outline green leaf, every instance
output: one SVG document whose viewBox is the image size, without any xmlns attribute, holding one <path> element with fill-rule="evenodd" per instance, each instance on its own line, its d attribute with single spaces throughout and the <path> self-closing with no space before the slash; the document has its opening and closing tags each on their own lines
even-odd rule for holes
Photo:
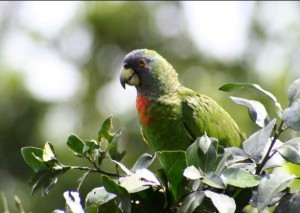
<svg viewBox="0 0 300 213">
<path fill-rule="evenodd" d="M 199 160 L 200 168 L 203 170 L 201 171 L 207 172 L 211 170 L 217 161 L 217 142 L 206 135 L 204 135 L 198 140 L 197 138 L 197 140 L 199 144 Z"/>
<path fill-rule="evenodd" d="M 61 210 L 55 210 L 50 213 L 65 213 L 65 211 Z"/>
<path fill-rule="evenodd" d="M 67 192 L 63 192 L 65 193 L 63 194 L 66 201 L 66 205 L 69 207 L 70 211 L 70 212 L 75 213 L 84 213 L 84 211 L 81 205 L 80 201 L 80 197 L 78 192 L 65 191 Z"/>
<path fill-rule="evenodd" d="M 131 206 L 130 197 L 126 189 L 118 184 L 107 176 L 103 175 L 102 178 L 102 183 L 106 191 L 114 194 L 118 195 L 118 198 L 120 201 L 122 209 L 125 213 L 130 213 L 131 211 Z"/>
<path fill-rule="evenodd" d="M 117 195 L 127 195 L 128 193 L 126 189 L 119 185 L 113 180 L 107 176 L 105 175 L 103 175 L 102 178 L 102 183 L 106 191 Z"/>
<path fill-rule="evenodd" d="M 111 193 L 107 192 L 104 187 L 98 187 L 96 188 L 95 188 L 87 194 L 86 200 L 85 203 L 85 208 L 96 207 L 98 207 L 103 204 L 108 202 L 116 197 L 116 195 Z"/>
<path fill-rule="evenodd" d="M 285 173 L 271 173 L 273 174 L 268 174 L 264 177 L 262 179 L 259 185 L 258 186 L 257 192 L 252 198 L 253 201 L 252 204 L 255 207 L 260 211 L 261 211 L 267 207 L 272 200 L 274 196 L 283 190 L 294 180 L 296 176 L 287 174 Z"/>
<path fill-rule="evenodd" d="M 290 102 L 294 102 L 295 100 L 300 99 L 300 79 L 297 79 L 295 80 L 289 85 L 287 93 L 288 97 L 290 101 Z"/>
<path fill-rule="evenodd" d="M 94 149 L 90 156 L 90 159 L 94 162 L 98 161 L 96 160 L 99 159 L 101 157 L 101 153 L 98 149 Z"/>
<path fill-rule="evenodd" d="M 80 156 L 84 155 L 83 151 L 84 145 L 83 141 L 78 137 L 75 135 L 70 135 L 67 140 L 67 145 L 75 154 Z"/>
<path fill-rule="evenodd" d="M 248 109 L 248 110 L 250 117 L 254 123 L 261 127 L 264 127 L 270 120 L 267 113 L 265 108 L 264 105 L 257 101 L 253 100 L 249 100 L 241 98 L 233 97 L 232 96 L 230 97 L 235 103 L 246 106 Z"/>
<path fill-rule="evenodd" d="M 257 186 L 260 182 L 260 177 L 251 173 L 240 168 L 228 168 L 223 172 L 221 176 L 225 184 L 228 185 L 228 184 L 234 186 L 242 188 L 252 187 Z"/>
<path fill-rule="evenodd" d="M 297 191 L 293 193 L 294 194 L 289 193 L 284 196 L 280 201 L 276 208 L 275 207 L 274 213 L 298 213 L 300 208 L 300 191 Z"/>
<path fill-rule="evenodd" d="M 142 191 L 149 188 L 151 186 L 157 187 L 160 186 L 160 183 L 153 173 L 146 169 L 139 169 L 141 170 L 137 170 L 136 172 L 121 178 L 119 178 L 120 186 L 124 187 L 129 193 L 134 193 Z"/>
<path fill-rule="evenodd" d="M 47 142 L 44 147 L 43 154 L 42 158 L 44 162 L 45 162 L 49 161 L 57 159 L 56 158 L 56 154 L 55 156 L 53 145 L 51 143 Z"/>
<path fill-rule="evenodd" d="M 183 151 L 158 151 L 160 152 L 156 152 L 157 157 L 161 164 L 170 183 L 171 190 L 175 201 L 179 199 L 182 194 L 184 190 L 184 178 L 183 173 L 186 166 L 185 156 L 185 152 Z"/>
<path fill-rule="evenodd" d="M 189 179 L 195 180 L 203 177 L 203 176 L 200 171 L 200 170 L 196 168 L 196 167 L 192 165 L 193 166 L 187 166 L 189 167 L 185 168 L 183 175 Z"/>
<path fill-rule="evenodd" d="M 140 169 L 148 168 L 151 164 L 155 158 L 156 157 L 149 154 L 145 153 L 141 155 L 135 163 L 131 170 L 134 171 L 136 171 Z"/>
<path fill-rule="evenodd" d="M 87 140 L 86 139 L 85 144 L 83 148 L 85 147 L 89 147 L 84 149 L 87 149 L 89 153 L 90 153 L 94 152 L 92 151 L 99 148 L 99 146 L 95 140 Z"/>
<path fill-rule="evenodd" d="M 113 137 L 113 134 L 109 131 L 113 128 L 112 123 L 112 115 L 110 115 L 102 124 L 102 125 L 98 133 L 98 142 L 100 142 L 104 139 L 105 139 L 110 143 Z"/>
<path fill-rule="evenodd" d="M 281 153 L 277 152 L 277 148 L 278 148 L 283 145 L 283 143 L 277 139 L 277 140 L 275 144 L 272 148 L 270 155 L 272 155 L 272 158 L 269 159 L 265 165 L 262 170 L 264 170 L 272 168 L 280 167 L 287 162 L 280 154 Z"/>
<path fill-rule="evenodd" d="M 107 212 L 119 213 L 123 213 L 123 211 L 118 207 L 120 207 L 118 203 L 114 201 L 117 199 L 113 199 L 113 200 L 108 201 L 110 202 L 105 203 L 99 207 L 95 213 L 103 213 L 101 212 L 106 213 Z M 94 213 L 93 211 L 92 213 Z"/>
<path fill-rule="evenodd" d="M 225 189 L 225 185 L 221 177 L 218 175 L 214 173 L 208 173 L 203 179 L 202 181 L 207 185 L 208 185 L 215 188 L 221 189 Z"/>
<path fill-rule="evenodd" d="M 260 163 L 264 157 L 266 153 L 268 148 L 269 148 L 268 143 L 270 143 L 270 139 L 273 128 L 276 122 L 275 118 L 265 127 L 251 135 L 250 137 L 243 142 L 243 148 L 244 150 L 256 163 Z"/>
<path fill-rule="evenodd" d="M 291 106 L 283 111 L 282 118 L 285 124 L 290 128 L 296 131 L 300 131 L 300 99 L 297 99 L 296 101 L 291 104 Z"/>
<path fill-rule="evenodd" d="M 221 157 L 219 161 L 218 162 L 217 166 L 215 170 L 215 174 L 220 175 L 223 170 L 225 169 L 228 164 L 227 162 L 229 161 L 229 158 L 232 159 L 232 155 L 227 149 L 224 154 L 219 156 L 220 157 Z"/>
<path fill-rule="evenodd" d="M 156 172 L 156 176 L 159 180 L 161 184 L 162 187 L 165 192 L 168 187 L 168 179 L 165 173 L 164 169 L 160 168 L 162 169 L 158 169 Z"/>
<path fill-rule="evenodd" d="M 198 139 L 188 147 L 186 151 L 186 161 L 188 166 L 193 166 L 197 168 L 201 167 L 200 166 L 200 158 L 199 154 L 200 156 L 199 149 L 199 143 Z"/>
<path fill-rule="evenodd" d="M 34 194 L 37 190 L 42 189 L 42 196 L 45 196 L 49 191 L 56 183 L 59 176 L 69 169 L 70 168 L 63 168 L 65 169 L 57 170 L 50 169 L 44 170 L 42 170 L 37 173 L 34 174 L 31 179 L 29 185 L 30 186 L 32 190 L 32 194 Z"/>
<path fill-rule="evenodd" d="M 252 192 L 253 188 L 238 188 L 240 189 L 236 189 L 233 197 L 237 206 L 236 212 L 243 212 L 243 210 L 248 204 L 249 206 L 249 202 L 252 196 Z"/>
<path fill-rule="evenodd" d="M 249 157 L 245 152 L 243 149 L 236 147 L 227 147 L 229 148 L 225 148 L 225 154 L 228 153 L 229 153 L 232 158 L 233 159 L 228 159 L 226 162 L 226 166 L 230 166 L 238 162 L 241 162 L 246 160 L 250 158 Z M 219 168 L 218 170 L 215 171 L 219 172 Z M 219 174 L 221 173 L 216 173 Z"/>
<path fill-rule="evenodd" d="M 236 208 L 236 205 L 234 199 L 224 194 L 221 194 L 217 193 L 207 190 L 205 192 L 206 197 L 210 198 L 212 201 L 212 202 L 216 208 L 220 213 L 234 213 Z"/>
<path fill-rule="evenodd" d="M 43 154 L 43 150 L 39 148 L 33 147 L 23 147 L 21 150 L 22 155 L 25 162 L 36 172 L 47 169 L 48 167 L 42 159 Z"/>
<path fill-rule="evenodd" d="M 289 162 L 297 164 L 300 164 L 300 137 L 296 137 L 298 138 L 294 138 L 286 142 L 281 146 L 278 148 L 277 149 L 278 153 L 286 160 Z"/>
<path fill-rule="evenodd" d="M 121 161 L 121 160 L 124 156 L 126 153 L 124 150 L 121 154 L 118 150 L 119 141 L 120 135 L 121 135 L 124 128 L 122 126 L 112 137 L 110 143 L 109 142 L 108 152 L 111 158 L 112 159 L 117 161 Z"/>
<path fill-rule="evenodd" d="M 119 162 L 114 160 L 111 161 L 115 163 L 119 166 L 120 166 L 121 169 L 128 175 L 132 174 L 132 173 L 126 166 Z"/>
<path fill-rule="evenodd" d="M 178 210 L 178 213 L 193 213 L 196 208 L 201 205 L 205 196 L 205 193 L 202 191 L 197 191 L 189 194 L 185 197 L 182 203 L 182 204 Z"/>
<path fill-rule="evenodd" d="M 251 88 L 256 90 L 262 93 L 271 99 L 279 111 L 282 112 L 282 108 L 280 104 L 277 100 L 275 96 L 271 93 L 263 89 L 258 85 L 257 84 L 243 83 L 228 83 L 230 84 L 226 84 L 219 88 L 219 90 L 227 92 L 243 89 L 247 88 Z"/>
<path fill-rule="evenodd" d="M 136 193 L 130 194 L 131 198 L 132 208 L 132 212 L 135 213 L 159 213 L 163 212 L 167 205 L 166 200 L 163 193 L 158 189 L 152 188 L 152 187 L 145 190 Z"/>
</svg>

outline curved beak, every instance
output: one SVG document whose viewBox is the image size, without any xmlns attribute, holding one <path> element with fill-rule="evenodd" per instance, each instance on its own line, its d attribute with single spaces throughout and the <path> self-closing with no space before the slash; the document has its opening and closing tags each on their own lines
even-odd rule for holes
<svg viewBox="0 0 300 213">
<path fill-rule="evenodd" d="M 120 82 L 123 88 L 125 89 L 126 84 L 133 86 L 136 86 L 140 84 L 140 81 L 137 75 L 134 71 L 134 70 L 130 68 L 124 69 L 126 68 L 122 68 L 120 76 Z"/>
</svg>

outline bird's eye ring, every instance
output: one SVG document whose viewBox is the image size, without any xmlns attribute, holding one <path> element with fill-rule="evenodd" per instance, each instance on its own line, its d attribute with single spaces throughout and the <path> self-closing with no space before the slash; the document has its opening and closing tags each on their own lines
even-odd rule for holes
<svg viewBox="0 0 300 213">
<path fill-rule="evenodd" d="M 143 67 L 142 68 L 146 66 L 146 60 L 145 59 L 141 59 L 139 62 L 139 67 Z"/>
</svg>

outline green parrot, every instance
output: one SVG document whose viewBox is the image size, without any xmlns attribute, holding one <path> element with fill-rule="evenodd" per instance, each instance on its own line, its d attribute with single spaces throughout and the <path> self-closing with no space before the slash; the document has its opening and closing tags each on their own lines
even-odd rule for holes
<svg viewBox="0 0 300 213">
<path fill-rule="evenodd" d="M 213 137 L 218 139 L 220 145 L 225 147 L 232 146 L 239 146 L 245 137 L 231 116 L 220 106 L 215 101 L 208 97 L 185 87 L 180 84 L 177 73 L 170 63 L 155 51 L 144 49 L 136 49 L 125 56 L 120 76 L 120 82 L 124 89 L 126 84 L 136 87 L 137 92 L 136 107 L 144 140 L 156 151 L 165 150 L 185 150 L 199 137 L 206 133 L 209 137 Z"/>
</svg>

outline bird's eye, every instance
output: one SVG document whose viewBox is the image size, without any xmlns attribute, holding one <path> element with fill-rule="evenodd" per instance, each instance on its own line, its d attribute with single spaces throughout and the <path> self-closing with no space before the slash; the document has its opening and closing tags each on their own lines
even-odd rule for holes
<svg viewBox="0 0 300 213">
<path fill-rule="evenodd" d="M 141 68 L 145 67 L 146 63 L 146 60 L 145 59 L 141 59 L 139 62 L 139 67 L 143 67 Z"/>
</svg>

